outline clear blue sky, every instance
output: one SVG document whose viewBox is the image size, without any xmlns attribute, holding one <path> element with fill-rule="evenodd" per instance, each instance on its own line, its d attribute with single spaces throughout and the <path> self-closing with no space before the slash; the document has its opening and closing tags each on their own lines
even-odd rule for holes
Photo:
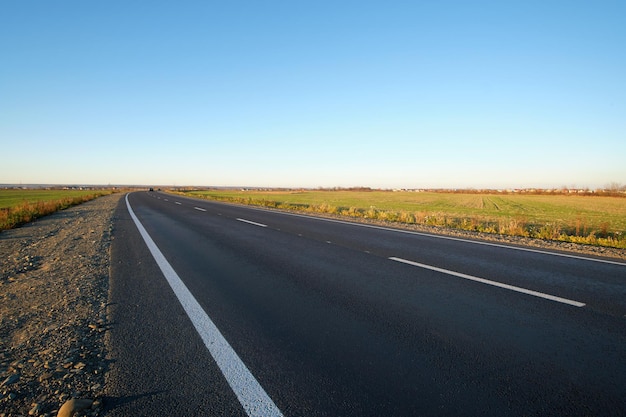
<svg viewBox="0 0 626 417">
<path fill-rule="evenodd" d="M 626 183 L 626 1 L 296 1 L 79 1 L 10 1 L 0 5 L 0 183 L 154 184 L 330 187 L 335 186 L 479 188 L 572 186 L 598 188 L 612 182 Z"/>
</svg>

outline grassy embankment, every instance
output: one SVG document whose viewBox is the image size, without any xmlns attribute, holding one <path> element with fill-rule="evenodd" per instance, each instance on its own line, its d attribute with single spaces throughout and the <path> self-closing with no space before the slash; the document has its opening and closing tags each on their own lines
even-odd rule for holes
<svg viewBox="0 0 626 417">
<path fill-rule="evenodd" d="M 505 194 L 473 194 L 430 192 L 350 191 L 254 191 L 208 190 L 196 191 L 190 190 L 182 194 L 196 197 L 282 209 L 295 210 L 402 223 L 424 225 L 489 233 L 560 241 L 619 248 L 626 248 L 626 198 L 601 196 Z"/>
<path fill-rule="evenodd" d="M 19 189 L 4 189 L 0 191 L 0 230 L 6 230 L 32 221 L 38 218 L 96 198 L 104 195 L 111 194 L 111 191 L 105 190 L 61 190 L 63 189 L 49 190 L 32 189 L 27 190 Z"/>
</svg>

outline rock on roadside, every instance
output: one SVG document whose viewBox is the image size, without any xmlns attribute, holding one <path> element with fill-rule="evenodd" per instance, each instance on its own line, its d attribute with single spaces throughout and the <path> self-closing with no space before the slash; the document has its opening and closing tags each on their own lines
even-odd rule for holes
<svg viewBox="0 0 626 417">
<path fill-rule="evenodd" d="M 72 399 L 90 399 L 90 406 L 76 412 L 76 416 L 96 416 L 101 414 L 100 401 L 94 401 L 102 396 L 106 366 L 104 346 L 104 332 L 107 327 L 106 318 L 109 272 L 109 250 L 111 238 L 113 212 L 122 194 L 112 194 L 62 211 L 16 229 L 0 232 L 0 417 L 25 416 L 29 415 L 56 416 L 63 404 Z"/>
<path fill-rule="evenodd" d="M 64 403 L 59 410 L 57 417 L 72 417 L 76 415 L 76 413 L 89 408 L 93 405 L 93 401 L 88 399 L 71 399 Z"/>
</svg>

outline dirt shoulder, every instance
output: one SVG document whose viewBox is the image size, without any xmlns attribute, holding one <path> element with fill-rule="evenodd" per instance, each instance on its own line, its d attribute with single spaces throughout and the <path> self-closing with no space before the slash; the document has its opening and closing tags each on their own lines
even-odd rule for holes
<svg viewBox="0 0 626 417">
<path fill-rule="evenodd" d="M 106 368 L 104 345 L 109 274 L 109 249 L 111 241 L 112 215 L 122 194 L 115 194 L 96 199 L 54 214 L 16 229 L 0 232 L 0 417 L 35 415 L 55 416 L 62 405 L 71 398 L 91 399 L 95 403 L 79 415 L 99 415 Z"/>
</svg>

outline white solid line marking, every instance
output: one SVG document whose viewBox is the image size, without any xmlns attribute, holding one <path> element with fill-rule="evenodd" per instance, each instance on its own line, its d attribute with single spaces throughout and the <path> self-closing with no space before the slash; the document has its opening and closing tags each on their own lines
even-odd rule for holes
<svg viewBox="0 0 626 417">
<path fill-rule="evenodd" d="M 145 229 L 131 208 L 127 193 L 126 198 L 127 208 L 139 231 L 151 253 L 204 343 L 211 354 L 249 417 L 284 416 L 238 356 L 179 277 Z"/>
<path fill-rule="evenodd" d="M 543 293 L 514 286 L 498 282 L 485 279 L 432 266 L 395 257 L 391 257 L 388 259 L 395 261 L 418 267 L 427 269 L 462 278 L 510 290 L 558 302 L 578 307 L 582 307 L 587 304 L 583 303 Z"/>
<path fill-rule="evenodd" d="M 194 207 L 194 209 L 205 212 L 208 210 L 198 207 Z"/>
<path fill-rule="evenodd" d="M 244 219 L 240 218 L 237 218 L 236 220 L 250 224 L 255 225 L 261 227 L 267 227 L 267 225 L 259 223 Z"/>
</svg>

